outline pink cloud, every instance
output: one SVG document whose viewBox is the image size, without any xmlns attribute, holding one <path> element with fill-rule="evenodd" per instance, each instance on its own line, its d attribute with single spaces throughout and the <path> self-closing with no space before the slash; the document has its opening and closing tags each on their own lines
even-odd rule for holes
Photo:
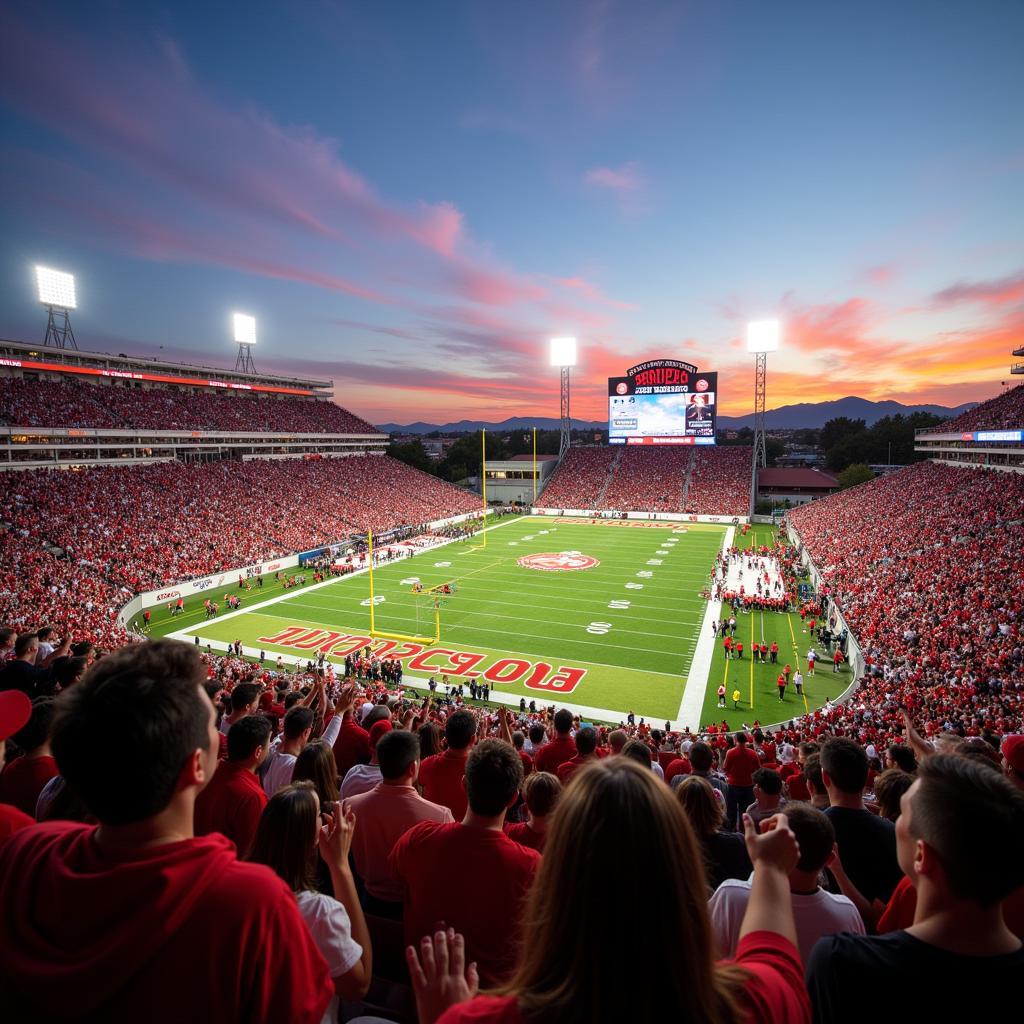
<svg viewBox="0 0 1024 1024">
<path fill-rule="evenodd" d="M 645 183 L 637 163 L 630 161 L 617 168 L 602 166 L 589 169 L 584 173 L 584 182 L 589 185 L 619 193 L 634 193 L 642 189 Z"/>
<path fill-rule="evenodd" d="M 933 296 L 933 304 L 939 308 L 968 303 L 977 303 L 997 307 L 1013 304 L 1024 301 L 1024 272 L 998 279 L 978 282 L 959 282 L 940 291 Z"/>
<path fill-rule="evenodd" d="M 554 278 L 555 283 L 566 289 L 576 292 L 588 301 L 620 310 L 629 310 L 637 308 L 632 304 L 613 299 L 605 295 L 596 284 L 580 276 L 565 278 Z"/>
</svg>

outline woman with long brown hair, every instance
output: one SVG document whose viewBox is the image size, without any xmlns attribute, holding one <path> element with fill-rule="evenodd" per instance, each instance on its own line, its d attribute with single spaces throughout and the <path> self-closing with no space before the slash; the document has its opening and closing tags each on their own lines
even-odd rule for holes
<svg viewBox="0 0 1024 1024">
<path fill-rule="evenodd" d="M 707 907 L 707 887 L 701 852 L 684 812 L 663 782 L 625 757 L 612 757 L 581 770 L 566 790 L 554 814 L 541 866 L 528 899 L 518 969 L 507 987 L 478 997 L 475 964 L 465 968 L 463 939 L 450 930 L 422 938 L 419 957 L 412 946 L 406 951 L 423 1024 L 430 1024 L 443 1014 L 443 1024 L 552 1024 L 667 1020 L 705 1024 L 802 1023 L 811 1020 L 789 895 L 788 874 L 799 858 L 799 847 L 782 814 L 768 821 L 759 835 L 749 818 L 744 819 L 748 849 L 754 868 L 754 882 L 735 961 L 717 962 Z M 632 926 L 625 913 L 609 927 L 609 904 L 637 913 Z"/>
</svg>

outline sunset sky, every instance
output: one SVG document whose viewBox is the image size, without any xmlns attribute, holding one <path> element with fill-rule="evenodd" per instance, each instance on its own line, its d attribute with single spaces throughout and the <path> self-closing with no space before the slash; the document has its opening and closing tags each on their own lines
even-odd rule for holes
<svg viewBox="0 0 1024 1024">
<path fill-rule="evenodd" d="M 80 348 L 171 356 L 214 366 L 233 365 L 229 313 L 237 308 L 258 317 L 258 368 L 335 379 L 337 400 L 376 422 L 557 414 L 557 377 L 547 366 L 547 338 L 575 333 L 581 344 L 573 413 L 584 418 L 606 418 L 605 379 L 648 357 L 678 357 L 719 372 L 721 412 L 739 416 L 752 408 L 753 373 L 741 339 L 747 320 L 779 316 L 785 350 L 769 360 L 769 406 L 854 395 L 955 405 L 997 394 L 1024 330 L 1024 4 L 997 0 L 857 3 L 614 0 L 518 2 L 391 0 L 32 3 L 8 0 L 0 14 L 0 337 L 40 341 L 46 320 L 35 300 L 30 268 L 37 262 L 76 273 L 80 308 L 73 317 Z"/>
</svg>

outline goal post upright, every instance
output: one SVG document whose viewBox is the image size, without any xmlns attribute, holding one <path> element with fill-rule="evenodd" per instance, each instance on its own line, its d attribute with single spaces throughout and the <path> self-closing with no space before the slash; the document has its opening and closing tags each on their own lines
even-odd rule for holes
<svg viewBox="0 0 1024 1024">
<path fill-rule="evenodd" d="M 483 519 L 483 547 L 486 548 L 487 544 L 487 501 L 486 478 L 486 429 L 482 429 L 481 433 L 482 457 L 481 471 L 482 477 Z"/>
<path fill-rule="evenodd" d="M 372 529 L 368 528 L 367 534 L 368 544 L 368 568 L 369 590 L 370 630 L 371 636 L 375 634 L 375 611 L 374 588 L 373 564 L 374 558 Z"/>
</svg>

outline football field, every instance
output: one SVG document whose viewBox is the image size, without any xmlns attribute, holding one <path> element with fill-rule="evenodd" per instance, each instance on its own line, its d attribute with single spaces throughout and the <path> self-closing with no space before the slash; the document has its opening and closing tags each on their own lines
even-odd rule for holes
<svg viewBox="0 0 1024 1024">
<path fill-rule="evenodd" d="M 434 613 L 430 598 L 412 593 L 417 583 L 428 588 L 451 582 L 455 591 L 440 610 L 440 642 L 431 645 L 399 640 L 377 640 L 372 647 L 382 657 L 401 658 L 408 677 L 449 676 L 450 682 L 488 681 L 493 692 L 520 695 L 539 704 L 556 701 L 615 712 L 615 719 L 629 711 L 659 721 L 676 720 L 707 606 L 700 593 L 727 530 L 715 525 L 584 521 L 528 516 L 489 528 L 486 548 L 479 537 L 446 545 L 374 569 L 375 626 L 378 631 L 415 636 L 433 635 Z M 289 667 L 326 649 L 335 663 L 370 642 L 369 575 L 362 573 L 286 591 L 242 592 L 242 609 L 204 622 L 201 598 L 191 598 L 182 617 L 168 618 L 162 608 L 154 611 L 153 632 L 224 643 L 240 639 L 247 653 L 263 650 L 272 664 L 281 653 Z"/>
<path fill-rule="evenodd" d="M 489 683 L 493 700 L 500 695 L 571 706 L 602 721 L 619 721 L 630 711 L 650 721 L 688 724 L 774 722 L 800 714 L 839 694 L 849 680 L 848 670 L 834 675 L 828 663 L 815 679 L 805 678 L 805 699 L 790 693 L 779 703 L 774 682 L 783 662 L 800 663 L 810 642 L 796 613 L 741 614 L 739 632 L 749 652 L 745 661 L 726 661 L 705 620 L 708 604 L 701 596 L 717 553 L 734 530 L 714 524 L 524 517 L 498 523 L 473 539 L 446 544 L 378 567 L 373 572 L 375 629 L 397 638 L 370 638 L 370 577 L 364 572 L 284 590 L 267 576 L 264 588 L 240 592 L 242 608 L 205 621 L 201 595 L 187 600 L 185 614 L 171 618 L 163 607 L 154 609 L 151 632 L 212 645 L 215 651 L 239 639 L 247 657 L 263 655 L 272 668 L 280 655 L 289 671 L 324 652 L 335 663 L 369 645 L 379 657 L 401 659 L 407 682 L 447 676 L 450 684 Z M 749 660 L 750 642 L 762 639 L 779 642 L 780 665 L 756 666 Z M 445 584 L 453 590 L 440 607 L 440 640 L 434 643 L 418 638 L 433 637 L 436 616 L 431 595 L 415 593 Z M 732 541 L 743 546 L 769 542 L 770 527 L 759 527 Z M 729 694 L 726 710 L 718 708 L 716 690 L 725 681 Z"/>
</svg>

